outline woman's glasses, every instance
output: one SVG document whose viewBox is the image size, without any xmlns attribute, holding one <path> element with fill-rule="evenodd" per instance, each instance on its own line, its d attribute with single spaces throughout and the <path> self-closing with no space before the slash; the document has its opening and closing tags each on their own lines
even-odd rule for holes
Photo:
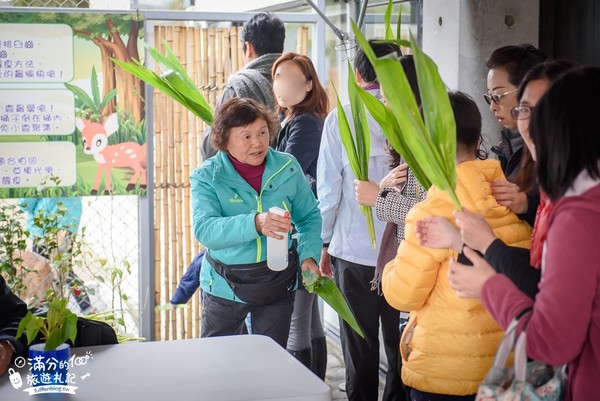
<svg viewBox="0 0 600 401">
<path fill-rule="evenodd" d="M 530 118 L 533 108 L 528 106 L 516 106 L 511 109 L 511 116 L 516 120 L 525 120 Z"/>
<path fill-rule="evenodd" d="M 503 97 L 518 90 L 518 88 L 502 93 L 498 94 L 485 94 L 483 95 L 488 105 L 491 105 L 492 100 L 495 104 L 499 105 Z"/>
</svg>

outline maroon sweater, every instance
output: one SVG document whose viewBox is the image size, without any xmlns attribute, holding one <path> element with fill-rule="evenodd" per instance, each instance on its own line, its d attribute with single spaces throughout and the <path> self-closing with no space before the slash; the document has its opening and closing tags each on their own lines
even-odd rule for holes
<svg viewBox="0 0 600 401">
<path fill-rule="evenodd" d="M 539 286 L 540 290 L 534 302 L 524 294 L 505 276 L 498 274 L 486 282 L 481 293 L 482 303 L 502 327 L 506 328 L 513 317 L 528 306 L 535 306 L 527 328 L 527 353 L 529 357 L 554 365 L 568 364 L 568 374 L 567 401 L 600 400 L 600 247 L 598 242 L 600 222 L 600 184 L 579 195 L 564 197 L 558 200 L 550 217 L 545 253 L 542 264 L 542 280 Z"/>
<path fill-rule="evenodd" d="M 235 169 L 240 175 L 241 177 L 245 179 L 252 188 L 256 190 L 256 192 L 260 194 L 261 190 L 262 178 L 265 168 L 266 162 L 266 158 L 261 165 L 255 166 L 243 163 L 228 154 L 229 159 Z"/>
</svg>

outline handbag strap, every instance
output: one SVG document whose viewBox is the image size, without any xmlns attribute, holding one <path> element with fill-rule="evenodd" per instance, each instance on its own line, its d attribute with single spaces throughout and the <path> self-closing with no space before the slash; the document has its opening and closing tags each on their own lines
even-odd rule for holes
<svg viewBox="0 0 600 401">
<path fill-rule="evenodd" d="M 531 307 L 525 309 L 515 316 L 511 321 L 505 332 L 505 334 L 498 348 L 496 355 L 494 359 L 493 366 L 497 368 L 503 368 L 505 367 L 511 352 L 516 346 L 515 342 L 517 330 L 522 319 L 531 313 L 532 309 Z M 521 334 L 524 334 L 524 326 Z"/>
<path fill-rule="evenodd" d="M 526 378 L 527 363 L 526 342 L 526 333 L 524 329 L 518 337 L 517 342 L 515 346 L 514 359 L 514 364 L 515 380 L 520 382 L 524 382 Z"/>
</svg>

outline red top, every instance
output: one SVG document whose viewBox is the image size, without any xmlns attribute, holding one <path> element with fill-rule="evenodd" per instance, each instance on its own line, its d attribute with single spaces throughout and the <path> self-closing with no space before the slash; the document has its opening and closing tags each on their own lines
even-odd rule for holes
<svg viewBox="0 0 600 401">
<path fill-rule="evenodd" d="M 261 192 L 262 176 L 264 172 L 266 163 L 266 158 L 261 165 L 255 166 L 243 163 L 228 154 L 229 159 L 235 169 L 241 177 L 245 179 L 252 188 L 256 190 L 257 194 Z"/>
<path fill-rule="evenodd" d="M 535 224 L 533 228 L 530 252 L 530 265 L 537 268 L 541 268 L 542 253 L 543 245 L 546 240 L 548 227 L 549 217 L 553 209 L 553 205 L 547 196 L 542 191 L 540 194 L 540 203 L 536 212 Z"/>
<path fill-rule="evenodd" d="M 540 290 L 534 301 L 520 291 L 506 276 L 498 274 L 487 280 L 482 289 L 481 300 L 484 306 L 503 328 L 507 327 L 511 319 L 527 307 L 534 305 L 534 309 L 526 329 L 527 356 L 554 365 L 568 364 L 567 401 L 590 400 L 600 400 L 600 387 L 598 383 L 600 368 L 600 247 L 598 243 L 598 228 L 600 224 L 600 184 L 591 189 L 578 196 L 564 196 L 556 202 L 548 223 L 546 246 L 542 263 L 542 279 L 539 286 Z"/>
</svg>

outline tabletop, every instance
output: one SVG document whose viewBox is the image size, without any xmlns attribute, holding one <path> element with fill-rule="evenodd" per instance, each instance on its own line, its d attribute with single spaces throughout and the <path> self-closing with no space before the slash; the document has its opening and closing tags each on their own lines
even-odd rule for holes
<svg viewBox="0 0 600 401">
<path fill-rule="evenodd" d="M 181 400 L 234 401 L 273 400 L 316 401 L 331 401 L 330 388 L 293 357 L 268 337 L 255 335 L 235 336 L 155 342 L 134 343 L 104 346 L 75 348 L 71 350 L 72 365 L 69 369 L 73 379 L 70 385 L 74 394 L 37 394 L 31 399 L 29 392 L 34 391 L 28 382 L 29 364 L 19 368 L 12 364 L 13 373 L 21 376 L 23 384 L 20 389 L 14 389 L 8 374 L 0 377 L 0 401 L 35 400 L 70 401 L 129 400 L 160 401 L 174 399 Z"/>
</svg>

